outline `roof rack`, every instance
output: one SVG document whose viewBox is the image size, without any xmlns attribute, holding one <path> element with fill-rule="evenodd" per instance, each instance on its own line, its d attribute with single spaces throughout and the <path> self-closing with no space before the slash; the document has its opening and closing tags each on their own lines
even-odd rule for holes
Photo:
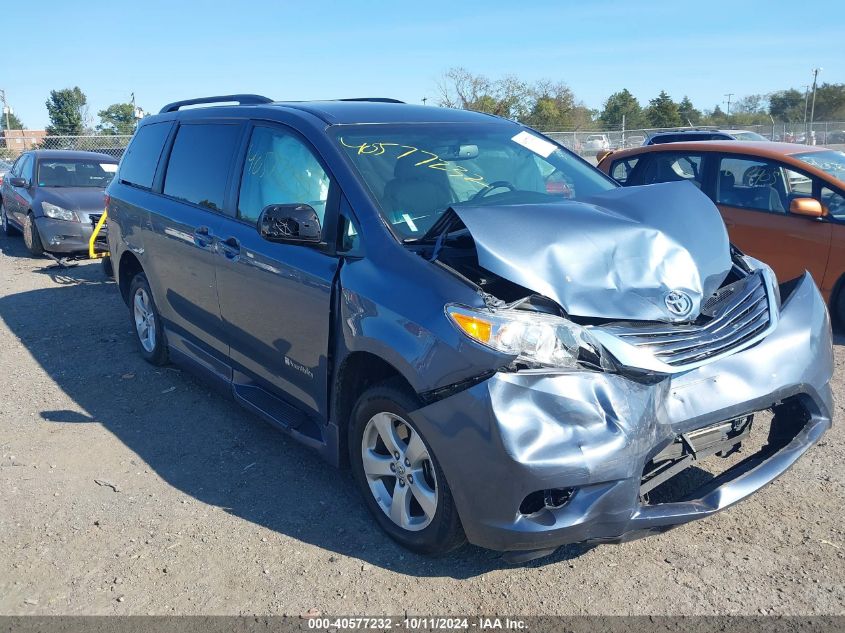
<svg viewBox="0 0 845 633">
<path fill-rule="evenodd" d="M 166 105 L 160 110 L 160 114 L 177 111 L 184 106 L 212 103 L 229 103 L 233 102 L 242 105 L 256 105 L 272 103 L 272 99 L 260 95 L 248 94 L 235 94 L 231 95 L 214 96 L 191 99 L 174 102 Z"/>
<path fill-rule="evenodd" d="M 379 97 L 362 97 L 358 98 L 345 98 L 337 99 L 337 101 L 369 102 L 393 103 L 398 104 L 404 104 L 405 102 L 395 99 L 391 98 Z"/>
</svg>

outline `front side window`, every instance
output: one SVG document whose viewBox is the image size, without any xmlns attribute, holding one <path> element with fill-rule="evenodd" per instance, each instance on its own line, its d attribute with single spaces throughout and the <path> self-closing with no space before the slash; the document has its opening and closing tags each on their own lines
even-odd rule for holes
<svg viewBox="0 0 845 633">
<path fill-rule="evenodd" d="M 26 154 L 23 158 L 19 166 L 17 166 L 18 172 L 18 176 L 25 179 L 29 182 L 33 181 L 32 180 L 33 162 L 33 158 L 31 154 Z"/>
<path fill-rule="evenodd" d="M 657 183 L 686 181 L 690 182 L 700 189 L 702 185 L 703 171 L 703 159 L 701 155 L 672 152 L 660 152 L 652 154 L 648 163 L 646 164 L 642 179 L 642 184 L 652 184 Z"/>
<path fill-rule="evenodd" d="M 717 204 L 776 213 L 785 214 L 788 207 L 787 196 L 788 189 L 781 166 L 777 163 L 763 159 L 728 157 L 722 157 L 720 161 L 716 197 Z"/>
<path fill-rule="evenodd" d="M 617 185 L 601 173 L 550 141 L 519 126 L 507 124 L 443 124 L 422 123 L 414 124 L 336 126 L 335 139 L 373 196 L 382 215 L 400 239 L 420 238 L 448 208 L 464 205 L 481 206 L 502 204 L 553 203 L 562 199 L 580 199 L 614 189 Z"/>
<path fill-rule="evenodd" d="M 793 157 L 811 166 L 821 170 L 840 181 L 845 182 L 845 152 L 834 150 L 824 150 L 820 151 L 793 155 Z"/>
<path fill-rule="evenodd" d="M 238 203 L 238 217 L 249 222 L 256 223 L 262 210 L 268 205 L 285 204 L 307 204 L 314 208 L 322 225 L 323 224 L 330 181 L 328 176 L 311 149 L 293 133 L 278 128 L 256 127 L 252 133 L 243 170 Z"/>
<path fill-rule="evenodd" d="M 215 211 L 223 210 L 227 179 L 235 148 L 241 129 L 239 125 L 229 124 L 204 124 L 183 124 L 178 130 L 171 153 L 164 182 L 164 194 Z"/>
<path fill-rule="evenodd" d="M 117 169 L 117 163 L 105 161 L 77 160 L 61 159 L 62 160 L 43 159 L 38 162 L 38 175 L 37 182 L 39 187 L 61 187 L 104 188 L 111 182 Z"/>
<path fill-rule="evenodd" d="M 821 187 L 821 201 L 824 206 L 832 217 L 837 220 L 845 220 L 845 197 L 840 193 L 835 191 L 828 187 Z"/>
</svg>

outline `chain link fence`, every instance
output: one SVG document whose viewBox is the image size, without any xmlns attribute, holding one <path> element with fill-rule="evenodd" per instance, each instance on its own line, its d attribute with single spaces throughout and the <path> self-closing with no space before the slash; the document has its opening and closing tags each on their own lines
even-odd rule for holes
<svg viewBox="0 0 845 633">
<path fill-rule="evenodd" d="M 129 135 L 46 136 L 43 131 L 13 130 L 13 136 L 5 137 L 0 136 L 0 159 L 12 162 L 21 152 L 31 149 L 59 149 L 93 151 L 108 154 L 120 159 L 132 136 Z M 641 146 L 653 133 L 682 130 L 690 128 L 649 128 L 624 130 L 619 127 L 608 129 L 543 130 L 544 134 L 554 139 L 569 149 L 583 156 L 592 156 L 605 150 Z M 770 140 L 818 145 L 845 145 L 845 122 L 821 122 L 812 124 L 780 122 L 768 125 L 737 126 L 729 129 L 740 129 L 757 133 Z M 718 129 L 712 125 L 705 129 Z"/>
<path fill-rule="evenodd" d="M 0 137 L 0 159 L 11 161 L 17 158 L 22 152 L 34 149 L 46 149 L 88 151 L 103 153 L 119 159 L 121 158 L 132 136 L 128 135 L 96 135 L 74 136 L 46 136 L 43 131 L 26 130 L 22 131 L 12 130 L 19 133 L 8 137 Z"/>
<path fill-rule="evenodd" d="M 619 127 L 615 129 L 577 130 L 541 130 L 548 136 L 580 155 L 594 155 L 599 151 L 640 146 L 652 135 L 659 132 L 678 131 L 692 128 L 648 128 L 623 130 Z M 720 128 L 715 126 L 706 126 L 691 129 L 738 130 L 753 132 L 773 141 L 788 142 L 815 145 L 838 145 L 845 144 L 845 122 L 819 122 L 812 125 L 801 123 L 789 123 L 782 122 L 768 125 L 726 126 Z"/>
</svg>

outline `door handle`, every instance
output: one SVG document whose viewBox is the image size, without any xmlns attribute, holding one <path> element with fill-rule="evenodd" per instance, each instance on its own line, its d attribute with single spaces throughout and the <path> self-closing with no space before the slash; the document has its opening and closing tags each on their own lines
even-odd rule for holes
<svg viewBox="0 0 845 633">
<path fill-rule="evenodd" d="M 240 243 L 235 237 L 230 237 L 217 243 L 219 247 L 225 257 L 229 259 L 236 259 L 240 254 Z"/>
<path fill-rule="evenodd" d="M 195 229 L 193 236 L 193 240 L 196 246 L 203 248 L 208 248 L 213 242 L 214 238 L 207 226 L 200 226 Z"/>
</svg>

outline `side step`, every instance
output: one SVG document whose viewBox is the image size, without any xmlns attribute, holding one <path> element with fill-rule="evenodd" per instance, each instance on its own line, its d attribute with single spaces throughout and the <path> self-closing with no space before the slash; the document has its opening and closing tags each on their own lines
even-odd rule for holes
<svg viewBox="0 0 845 633">
<path fill-rule="evenodd" d="M 235 399 L 246 408 L 273 424 L 287 431 L 294 431 L 299 434 L 322 442 L 322 436 L 316 424 L 310 417 L 300 410 L 266 391 L 258 386 L 233 383 L 232 387 Z"/>
</svg>

